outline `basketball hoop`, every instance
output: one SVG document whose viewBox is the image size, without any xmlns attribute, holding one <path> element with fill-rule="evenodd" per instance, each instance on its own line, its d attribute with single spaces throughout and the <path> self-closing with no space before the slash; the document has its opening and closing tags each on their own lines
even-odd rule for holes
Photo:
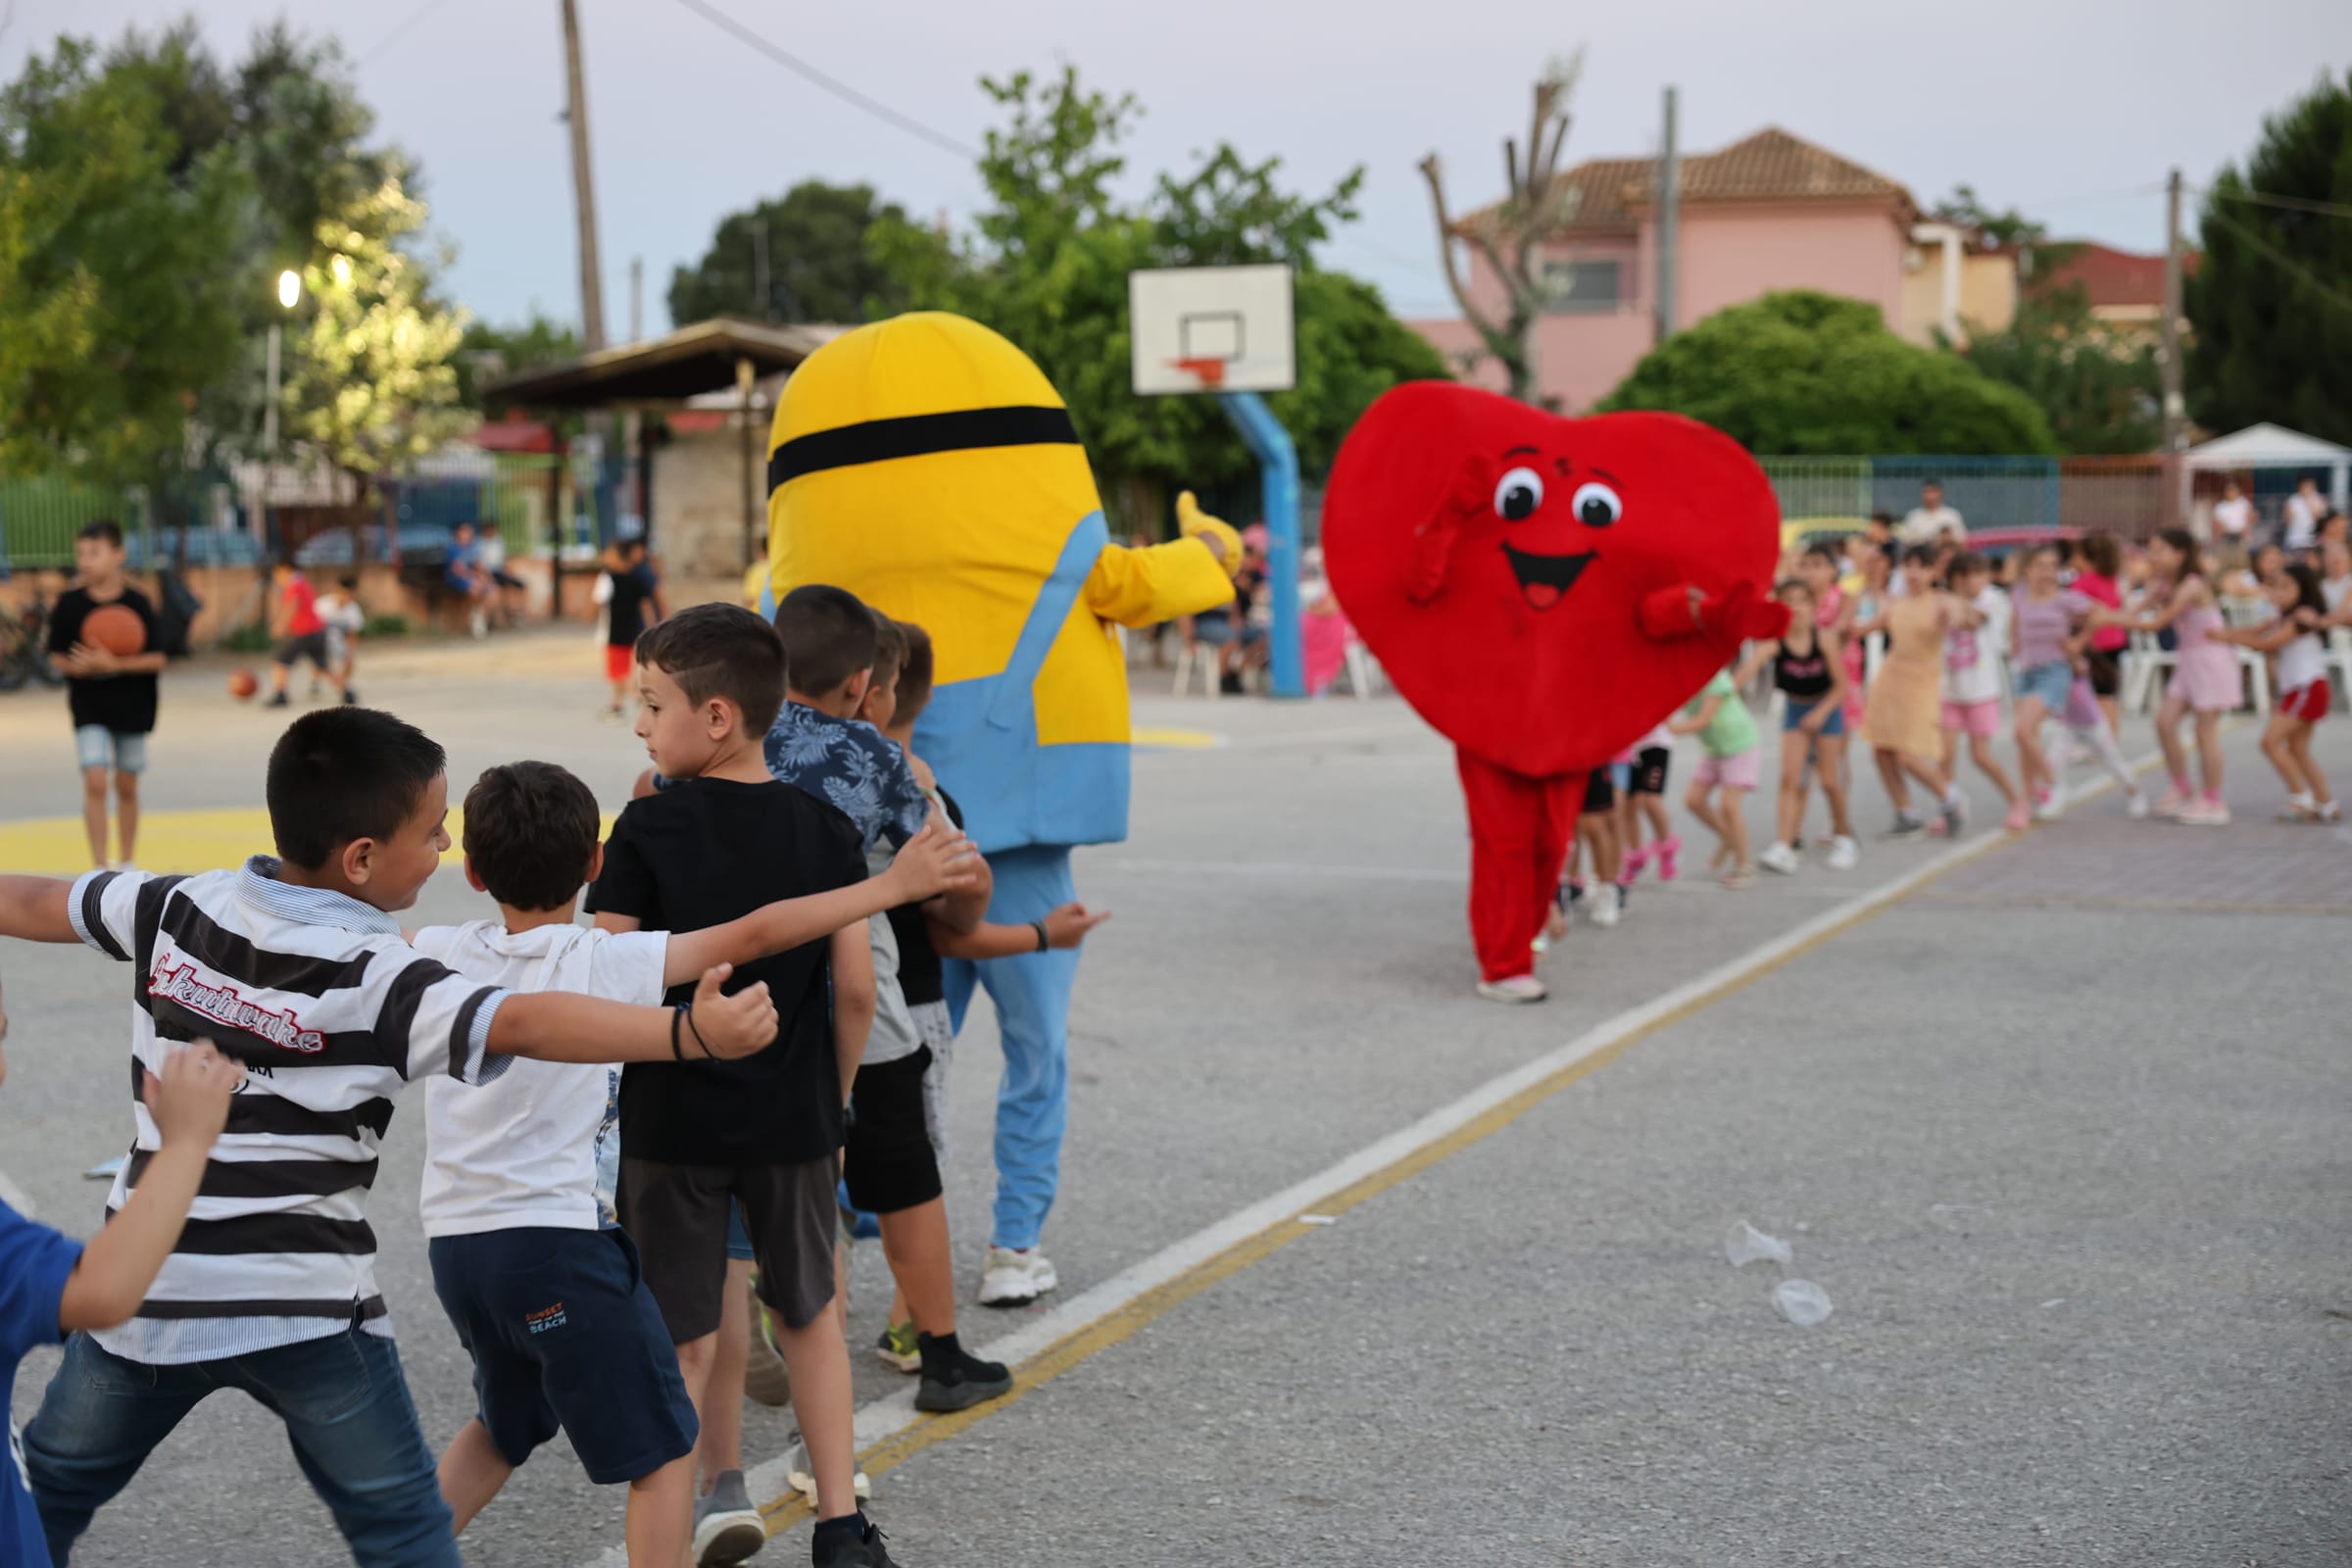
<svg viewBox="0 0 2352 1568">
<path fill-rule="evenodd" d="M 1168 362 L 1172 367 L 1194 376 L 1204 390 L 1217 391 L 1223 384 L 1226 362 L 1223 358 L 1181 358 Z"/>
</svg>

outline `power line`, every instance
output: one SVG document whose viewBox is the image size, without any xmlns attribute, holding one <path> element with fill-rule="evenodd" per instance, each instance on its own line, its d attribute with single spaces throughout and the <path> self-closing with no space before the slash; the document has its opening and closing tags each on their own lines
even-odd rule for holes
<svg viewBox="0 0 2352 1568">
<path fill-rule="evenodd" d="M 2339 218 L 2352 218 L 2352 205 L 2279 195 L 2267 192 L 2217 187 L 2193 187 L 2200 194 L 2227 200 L 2279 209 Z"/>
<path fill-rule="evenodd" d="M 905 131 L 963 159 L 976 161 L 981 155 L 978 150 L 947 134 L 934 129 L 862 93 L 762 37 L 703 0 L 678 0 L 678 3 L 826 92 Z"/>
<path fill-rule="evenodd" d="M 2258 234 L 2222 213 L 2216 212 L 2208 216 L 2234 232 L 2259 253 L 2287 271 L 2321 297 L 2352 314 L 2352 296 L 2321 279 L 2300 264 L 2272 246 Z"/>
<path fill-rule="evenodd" d="M 380 54 L 440 8 L 446 0 L 426 0 L 375 44 L 355 59 L 354 66 L 361 65 Z"/>
</svg>

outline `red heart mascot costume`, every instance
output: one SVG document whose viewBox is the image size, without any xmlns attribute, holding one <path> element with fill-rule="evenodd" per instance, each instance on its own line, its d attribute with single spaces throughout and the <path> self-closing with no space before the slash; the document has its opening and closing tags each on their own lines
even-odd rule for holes
<svg viewBox="0 0 2352 1568">
<path fill-rule="evenodd" d="M 1616 757 L 1696 692 L 1749 639 L 1779 636 L 1788 612 L 1768 596 L 1778 551 L 1778 505 L 1761 467 L 1729 436 L 1679 416 L 1634 412 L 1568 420 L 1484 390 L 1423 381 L 1395 387 L 1372 406 L 1342 444 L 1325 496 L 1322 536 L 1330 582 L 1341 604 L 1404 699 L 1455 746 L 1473 842 L 1469 916 L 1486 995 L 1535 1001 L 1533 940 L 1542 930 L 1576 825 L 1588 772 Z"/>
</svg>

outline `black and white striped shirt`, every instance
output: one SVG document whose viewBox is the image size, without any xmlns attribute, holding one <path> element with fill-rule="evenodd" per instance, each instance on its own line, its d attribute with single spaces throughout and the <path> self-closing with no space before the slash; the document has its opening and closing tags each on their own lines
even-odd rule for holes
<svg viewBox="0 0 2352 1568">
<path fill-rule="evenodd" d="M 179 1241 L 132 1321 L 94 1336 L 111 1353 L 151 1364 L 175 1364 L 232 1356 L 337 1334 L 358 1321 L 379 1335 L 391 1332 L 373 1275 L 375 1239 L 364 1213 L 396 1093 L 406 1081 L 441 1072 L 476 1084 L 496 1077 L 508 1060 L 485 1053 L 491 1021 L 506 992 L 464 978 L 408 947 L 390 914 L 336 893 L 277 882 L 275 859 L 256 856 L 241 869 L 182 877 L 93 871 L 75 883 L 69 906 L 75 932 L 92 948 L 134 966 L 131 1079 L 136 1138 L 107 1201 L 109 1215 L 120 1209 L 160 1145 L 142 1098 L 143 1077 L 185 1042 L 209 1038 L 247 1069 Z"/>
</svg>

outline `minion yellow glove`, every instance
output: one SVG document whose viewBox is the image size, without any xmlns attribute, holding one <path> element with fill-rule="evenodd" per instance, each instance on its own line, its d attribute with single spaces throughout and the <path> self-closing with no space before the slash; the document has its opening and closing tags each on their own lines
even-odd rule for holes
<svg viewBox="0 0 2352 1568">
<path fill-rule="evenodd" d="M 1188 539 L 1197 538 L 1206 544 L 1229 579 L 1238 571 L 1243 562 L 1244 553 L 1241 538 L 1237 530 L 1224 521 L 1203 512 L 1199 506 L 1193 491 L 1180 492 L 1177 503 L 1177 516 L 1181 534 Z"/>
</svg>

